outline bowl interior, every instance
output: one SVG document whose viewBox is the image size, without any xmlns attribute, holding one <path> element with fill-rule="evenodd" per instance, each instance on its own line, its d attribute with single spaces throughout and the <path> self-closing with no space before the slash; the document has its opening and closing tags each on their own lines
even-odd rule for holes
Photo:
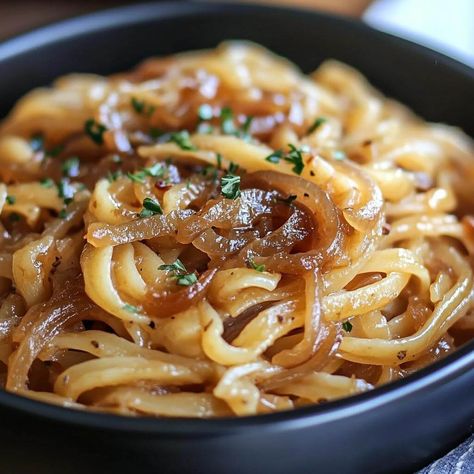
<svg viewBox="0 0 474 474">
<path fill-rule="evenodd" d="M 467 133 L 474 134 L 473 108 L 466 105 L 474 103 L 474 74 L 471 69 L 444 56 L 411 43 L 374 30 L 356 21 L 308 11 L 258 6 L 192 2 L 187 4 L 164 3 L 139 5 L 117 9 L 63 22 L 29 33 L 0 45 L 0 115 L 5 115 L 20 96 L 35 87 L 48 84 L 58 76 L 72 72 L 89 72 L 107 74 L 124 70 L 151 56 L 175 53 L 181 51 L 214 47 L 225 39 L 242 39 L 255 41 L 292 60 L 306 72 L 312 72 L 324 59 L 333 58 L 346 62 L 360 70 L 380 90 L 408 105 L 426 119 L 448 123 L 463 128 Z M 396 390 L 420 389 L 420 380 L 425 380 L 425 385 L 473 366 L 473 342 L 435 366 L 440 369 L 436 376 L 434 368 L 427 368 L 411 378 L 409 383 L 399 383 L 356 397 L 361 404 L 383 394 L 393 398 Z M 0 401 L 10 406 L 15 406 L 34 413 L 39 404 L 0 392 Z M 55 407 L 44 407 L 42 415 L 60 418 L 65 422 L 68 416 Z M 328 412 L 325 406 L 299 410 L 302 415 Z M 87 423 L 96 424 L 99 416 L 87 414 L 77 414 Z M 327 404 L 335 409 L 350 407 L 352 401 L 342 401 Z M 131 420 L 125 425 L 142 429 L 145 425 L 140 420 Z M 114 428 L 125 426 L 122 419 L 109 425 Z M 279 420 L 287 415 L 276 415 Z"/>
</svg>

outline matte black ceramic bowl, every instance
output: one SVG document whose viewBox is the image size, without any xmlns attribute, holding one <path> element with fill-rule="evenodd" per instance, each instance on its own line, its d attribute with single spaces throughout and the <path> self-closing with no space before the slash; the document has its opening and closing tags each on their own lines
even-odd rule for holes
<svg viewBox="0 0 474 474">
<path fill-rule="evenodd" d="M 127 418 L 68 410 L 35 402 L 0 391 L 0 472 L 4 474 L 127 473 L 285 473 L 344 473 L 413 472 L 461 441 L 470 431 L 474 415 L 474 346 L 472 342 L 444 360 L 404 380 L 349 399 L 283 413 L 238 419 L 196 420 Z M 127 69 L 148 56 L 214 46 L 223 39 L 238 38 L 254 40 L 293 60 L 307 71 L 313 70 L 324 58 L 337 58 L 358 68 L 381 90 L 407 104 L 427 119 L 457 125 L 473 135 L 474 73 L 469 68 L 427 49 L 376 31 L 354 21 L 306 11 L 252 6 L 164 3 L 132 6 L 83 17 L 44 28 L 7 42 L 0 46 L 0 113 L 5 114 L 16 99 L 31 88 L 48 83 L 59 75 L 74 71 L 110 73 Z"/>
</svg>

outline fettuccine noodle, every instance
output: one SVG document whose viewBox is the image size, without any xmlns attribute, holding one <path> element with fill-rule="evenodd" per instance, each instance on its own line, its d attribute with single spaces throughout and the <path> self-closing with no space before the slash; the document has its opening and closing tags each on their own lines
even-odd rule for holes
<svg viewBox="0 0 474 474">
<path fill-rule="evenodd" d="M 52 87 L 34 90 L 19 101 L 0 127 L 0 375 L 6 391 L 71 408 L 160 417 L 210 417 L 252 415 L 290 409 L 357 394 L 406 376 L 451 352 L 474 335 L 472 255 L 474 251 L 474 160 L 471 140 L 453 127 L 426 123 L 403 106 L 379 94 L 356 70 L 334 61 L 327 61 L 307 77 L 290 63 L 251 43 L 226 43 L 213 50 L 148 60 L 133 71 L 110 77 L 77 74 L 59 78 Z"/>
</svg>

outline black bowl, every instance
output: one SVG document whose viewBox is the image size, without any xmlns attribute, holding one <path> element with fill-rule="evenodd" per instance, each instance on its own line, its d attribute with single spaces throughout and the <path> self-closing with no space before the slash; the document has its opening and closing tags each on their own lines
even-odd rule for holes
<svg viewBox="0 0 474 474">
<path fill-rule="evenodd" d="M 200 473 L 343 473 L 412 472 L 453 446 L 469 433 L 474 418 L 474 344 L 470 343 L 445 359 L 406 379 L 348 399 L 282 413 L 237 419 L 212 420 L 129 418 L 69 410 L 40 403 L 0 391 L 0 473 L 29 473 L 159 472 Z M 162 3 L 137 5 L 91 15 L 49 26 L 9 41 L 0 46 L 0 114 L 4 114 L 22 94 L 37 86 L 47 84 L 59 75 L 74 71 L 85 71 L 106 74 L 127 69 L 148 56 L 216 46 L 222 39 L 236 38 L 254 40 L 291 59 L 306 71 L 314 70 L 324 58 L 336 58 L 355 66 L 385 93 L 402 101 L 427 119 L 456 125 L 473 135 L 474 70 L 437 53 L 372 29 L 356 21 L 308 11 L 234 4 Z"/>
</svg>

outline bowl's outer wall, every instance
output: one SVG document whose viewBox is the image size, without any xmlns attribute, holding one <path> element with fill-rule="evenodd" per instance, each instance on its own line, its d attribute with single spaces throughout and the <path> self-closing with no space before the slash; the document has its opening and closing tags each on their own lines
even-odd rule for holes
<svg viewBox="0 0 474 474">
<path fill-rule="evenodd" d="M 227 435 L 203 436 L 197 429 L 178 436 L 161 436 L 157 433 L 129 435 L 68 426 L 25 415 L 3 408 L 0 412 L 0 473 L 13 473 L 154 472 L 231 473 L 345 473 L 410 472 L 460 440 L 469 430 L 474 414 L 474 374 L 471 364 L 463 375 L 440 385 L 433 390 L 416 393 L 378 409 L 361 414 L 356 412 L 347 419 L 286 431 L 253 428 L 243 435 L 241 431 L 229 431 Z M 49 30 L 29 38 L 26 51 L 23 42 L 17 40 L 0 48 L 0 115 L 5 114 L 20 96 L 36 86 L 48 84 L 57 76 L 74 71 L 106 74 L 123 70 L 152 55 L 216 46 L 222 40 L 231 38 L 248 39 L 258 42 L 293 60 L 306 72 L 312 71 L 326 58 L 336 58 L 356 67 L 384 92 L 408 104 L 425 118 L 459 126 L 474 135 L 473 109 L 474 93 L 472 71 L 438 55 L 346 20 L 289 10 L 195 4 L 183 7 L 187 14 L 174 15 L 179 6 L 148 6 L 109 15 L 111 20 L 119 18 L 132 22 L 98 29 L 95 20 Z M 51 31 L 58 36 L 58 41 L 51 40 Z"/>
</svg>

